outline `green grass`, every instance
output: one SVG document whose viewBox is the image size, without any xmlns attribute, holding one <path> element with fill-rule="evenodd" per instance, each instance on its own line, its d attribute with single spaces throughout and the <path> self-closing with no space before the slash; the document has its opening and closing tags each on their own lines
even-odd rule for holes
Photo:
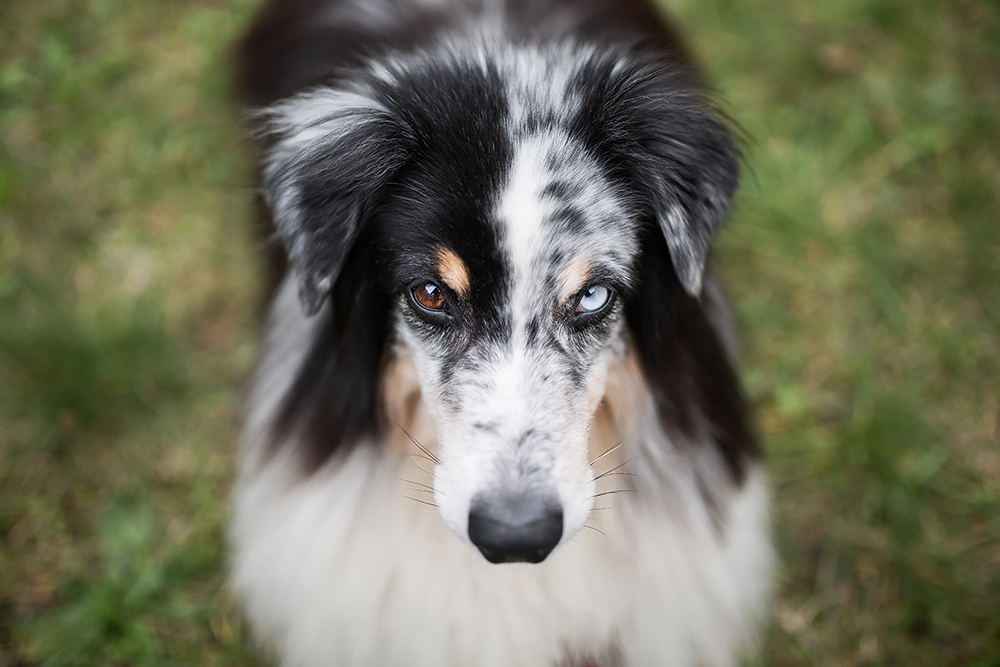
<svg viewBox="0 0 1000 667">
<path fill-rule="evenodd" d="M 758 411 L 774 489 L 776 538 L 783 560 L 772 622 L 764 635 L 759 665 L 1000 665 L 1000 133 L 1000 7 L 995 2 L 851 0 L 835 3 L 678 0 L 672 3 L 723 103 L 750 135 L 743 188 L 716 255 L 744 331 L 745 378 Z M 251 237 L 250 152 L 240 139 L 238 115 L 228 97 L 227 47 L 254 10 L 252 0 L 132 4 L 102 0 L 8 0 L 0 6 L 0 665 L 255 664 L 251 642 L 225 585 L 224 533 L 242 384 L 254 356 L 259 259 Z"/>
<path fill-rule="evenodd" d="M 250 237 L 249 155 L 240 138 L 238 115 L 229 103 L 225 50 L 247 18 L 249 6 L 173 3 L 154 6 L 63 0 L 5 2 L 0 9 L 0 542 L 0 665 L 253 664 L 251 646 L 225 586 L 224 534 L 227 496 L 231 483 L 240 386 L 254 355 L 257 261 Z"/>
</svg>

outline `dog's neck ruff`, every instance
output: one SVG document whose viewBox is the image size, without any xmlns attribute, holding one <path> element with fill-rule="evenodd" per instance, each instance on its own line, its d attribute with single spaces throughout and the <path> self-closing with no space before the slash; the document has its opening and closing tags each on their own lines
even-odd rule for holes
<svg viewBox="0 0 1000 667">
<path fill-rule="evenodd" d="M 549 667 L 593 658 L 602 667 L 630 665 L 729 665 L 750 636 L 766 601 L 771 560 L 763 479 L 759 472 L 717 499 L 726 510 L 721 528 L 705 504 L 700 471 L 715 469 L 670 446 L 647 413 L 656 409 L 637 368 L 624 363 L 609 381 L 616 421 L 634 435 L 594 465 L 608 473 L 627 460 L 641 493 L 605 495 L 592 530 L 583 530 L 540 565 L 492 565 L 451 533 L 419 492 L 431 478 L 421 469 L 431 465 L 401 432 L 380 447 L 360 447 L 303 480 L 289 448 L 268 459 L 258 458 L 267 441 L 258 438 L 289 382 L 287 369 L 301 363 L 306 352 L 298 342 L 315 329 L 299 308 L 291 280 L 276 303 L 271 336 L 251 398 L 252 413 L 244 443 L 248 467 L 241 476 L 232 531 L 234 583 L 259 631 L 276 643 L 286 665 L 410 665 L 414 667 L 520 666 Z M 435 447 L 433 418 L 417 408 L 408 432 L 427 447 Z M 616 441 L 603 420 L 593 428 L 595 459 Z M 598 480 L 597 495 L 623 488 L 611 474 Z M 391 372 L 401 386 L 413 381 L 404 366 Z M 670 478 L 653 484 L 664 472 L 669 469 Z"/>
</svg>

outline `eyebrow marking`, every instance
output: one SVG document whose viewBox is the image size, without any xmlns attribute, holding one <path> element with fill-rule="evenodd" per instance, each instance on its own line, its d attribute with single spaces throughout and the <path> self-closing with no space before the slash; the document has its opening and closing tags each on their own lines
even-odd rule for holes
<svg viewBox="0 0 1000 667">
<path fill-rule="evenodd" d="M 583 288 L 589 279 L 591 274 L 591 264 L 590 257 L 586 256 L 581 256 L 576 259 L 565 271 L 561 285 L 563 301 L 567 300 Z"/>
<path fill-rule="evenodd" d="M 438 274 L 448 287 L 461 296 L 466 296 L 470 288 L 470 280 L 468 271 L 464 263 L 454 251 L 446 248 L 440 248 L 436 254 L 438 263 L 437 268 Z"/>
</svg>

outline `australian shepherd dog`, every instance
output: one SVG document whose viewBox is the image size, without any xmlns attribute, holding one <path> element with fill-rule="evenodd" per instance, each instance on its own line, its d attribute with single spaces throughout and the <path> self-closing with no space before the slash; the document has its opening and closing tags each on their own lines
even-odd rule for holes
<svg viewBox="0 0 1000 667">
<path fill-rule="evenodd" d="M 249 400 L 231 535 L 234 586 L 257 633 L 288 666 L 508 667 L 733 666 L 748 648 L 766 608 L 772 564 L 767 499 L 753 428 L 735 371 L 728 313 L 705 261 L 738 183 L 739 151 L 729 122 L 714 109 L 671 29 L 645 0 L 273 0 L 239 46 L 241 86 L 261 143 L 263 198 L 284 262 Z"/>
</svg>

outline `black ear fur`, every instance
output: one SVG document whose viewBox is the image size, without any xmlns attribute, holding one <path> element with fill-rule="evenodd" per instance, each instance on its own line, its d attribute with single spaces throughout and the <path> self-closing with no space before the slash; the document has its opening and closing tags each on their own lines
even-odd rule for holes
<svg viewBox="0 0 1000 667">
<path fill-rule="evenodd" d="M 299 285 L 299 292 L 304 312 L 314 315 L 329 295 L 370 206 L 391 177 L 408 158 L 409 136 L 405 125 L 375 101 L 356 94 L 326 88 L 313 90 L 280 103 L 261 113 L 267 122 L 265 131 L 273 142 L 265 160 L 264 175 L 265 193 L 277 231 L 285 246 Z"/>
<path fill-rule="evenodd" d="M 613 62 L 597 65 L 597 69 L 605 68 L 599 125 L 604 133 L 603 142 L 618 159 L 613 169 L 635 188 L 642 205 L 650 207 L 666 240 L 675 271 L 686 291 L 694 297 L 700 294 L 705 264 L 712 238 L 721 226 L 738 183 L 739 150 L 725 121 L 712 112 L 708 102 L 699 91 L 691 73 L 677 66 L 668 66 L 653 57 L 646 62 L 628 67 Z"/>
<path fill-rule="evenodd" d="M 728 353 L 706 310 L 714 305 L 701 298 L 705 265 L 712 238 L 721 226 L 738 183 L 739 151 L 725 122 L 712 113 L 706 100 L 683 72 L 653 64 L 627 73 L 615 82 L 606 118 L 629 183 L 637 184 L 640 205 L 651 213 L 662 236 L 658 238 L 650 219 L 637 269 L 645 277 L 625 311 L 662 421 L 668 433 L 696 443 L 712 438 L 736 485 L 744 481 L 747 461 L 759 455 L 748 409 Z"/>
<path fill-rule="evenodd" d="M 736 371 L 720 332 L 709 313 L 712 308 L 719 308 L 718 293 L 707 293 L 703 299 L 691 295 L 681 283 L 673 266 L 664 239 L 649 220 L 642 236 L 642 251 L 637 261 L 637 269 L 644 278 L 626 302 L 625 312 L 641 364 L 665 432 L 680 446 L 712 440 L 737 486 L 745 479 L 748 462 L 760 456 L 750 409 L 742 393 Z"/>
<path fill-rule="evenodd" d="M 378 441 L 385 424 L 385 415 L 378 397 L 378 384 L 389 331 L 391 299 L 379 285 L 375 245 L 369 237 L 373 232 L 371 226 L 363 227 L 356 242 L 346 255 L 340 276 L 334 283 L 332 304 L 316 315 L 315 334 L 308 352 L 284 398 L 282 407 L 273 424 L 270 453 L 275 453 L 288 442 L 296 443 L 299 448 L 301 471 L 307 473 L 317 470 L 333 456 L 350 452 L 357 443 Z"/>
<path fill-rule="evenodd" d="M 575 90 L 583 104 L 571 130 L 603 161 L 611 177 L 632 191 L 637 209 L 646 217 L 642 229 L 642 249 L 634 270 L 642 278 L 626 302 L 626 316 L 664 429 L 679 442 L 702 442 L 713 439 L 736 484 L 744 478 L 747 460 L 759 455 L 752 425 L 733 365 L 718 332 L 707 314 L 711 299 L 700 298 L 706 259 L 712 238 L 721 225 L 738 182 L 739 151 L 725 122 L 714 114 L 688 70 L 663 63 L 654 56 L 637 63 L 632 52 L 609 58 L 596 57 L 578 74 Z"/>
</svg>

